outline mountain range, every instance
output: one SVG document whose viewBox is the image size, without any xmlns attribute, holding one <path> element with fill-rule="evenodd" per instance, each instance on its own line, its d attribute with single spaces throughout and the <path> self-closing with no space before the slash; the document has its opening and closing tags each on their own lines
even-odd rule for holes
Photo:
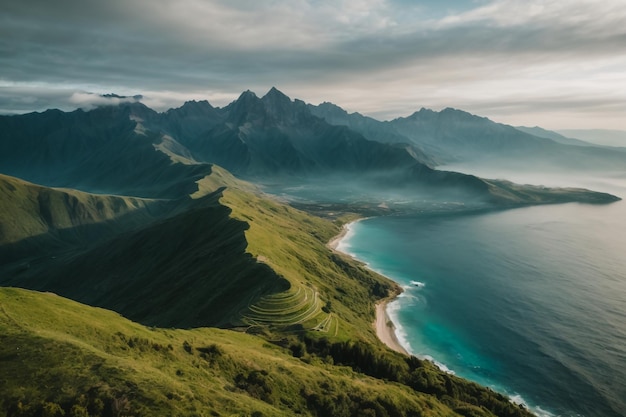
<svg viewBox="0 0 626 417">
<path fill-rule="evenodd" d="M 328 103 L 315 107 L 298 100 L 293 101 L 273 87 L 263 98 L 247 91 L 225 108 L 214 108 L 207 102 L 187 102 L 180 108 L 158 113 L 137 102 L 67 113 L 54 110 L 20 116 L 0 117 L 0 168 L 3 173 L 43 185 L 68 187 L 99 193 L 111 193 L 150 198 L 168 198 L 184 196 L 193 192 L 196 181 L 210 172 L 210 164 L 219 165 L 239 177 L 261 183 L 327 182 L 338 188 L 365 188 L 370 195 L 379 190 L 396 190 L 446 199 L 450 196 L 459 199 L 504 204 L 515 204 L 566 201 L 562 192 L 550 197 L 544 191 L 538 198 L 534 189 L 525 188 L 526 197 L 503 182 L 482 180 L 472 176 L 433 169 L 438 162 L 470 159 L 481 155 L 523 161 L 526 157 L 537 161 L 549 155 L 563 155 L 585 151 L 592 153 L 574 160 L 581 166 L 590 164 L 599 153 L 606 153 L 605 164 L 625 162 L 621 156 L 601 148 L 567 146 L 459 111 L 447 109 L 439 113 L 423 109 L 407 118 L 382 123 L 356 114 L 350 114 Z M 589 193 L 590 201 L 599 201 L 607 197 Z"/>
<path fill-rule="evenodd" d="M 557 133 L 538 128 L 515 127 L 498 123 L 457 109 L 447 108 L 439 112 L 423 108 L 407 117 L 402 117 L 389 121 L 382 122 L 358 113 L 350 113 L 331 103 L 323 103 L 317 106 L 309 105 L 311 112 L 333 124 L 346 126 L 362 134 L 367 138 L 387 143 L 406 143 L 418 149 L 421 155 L 428 155 L 428 159 L 421 159 L 431 165 L 464 162 L 478 162 L 482 164 L 512 165 L 518 170 L 555 169 L 592 170 L 615 169 L 623 170 L 626 166 L 626 156 L 623 149 L 610 149 L 580 140 L 568 138 Z M 588 149 L 581 149 L 582 145 Z"/>
<path fill-rule="evenodd" d="M 326 245 L 341 229 L 341 225 L 367 213 L 389 213 L 389 192 L 418 201 L 453 202 L 454 209 L 493 209 L 562 202 L 611 203 L 619 197 L 581 189 L 559 189 L 517 184 L 435 169 L 437 164 L 457 158 L 522 156 L 550 150 L 575 154 L 584 148 L 554 142 L 456 110 L 420 111 L 407 118 L 382 123 L 327 103 L 315 107 L 290 98 L 274 88 L 260 98 L 248 90 L 227 107 L 215 108 L 204 100 L 159 113 L 138 102 L 67 112 L 55 110 L 0 118 L 0 285 L 36 290 L 0 289 L 0 382 L 0 410 L 7 415 L 295 415 L 402 415 L 525 416 L 530 414 L 501 395 L 442 372 L 428 362 L 394 353 L 380 343 L 373 328 L 374 304 L 401 291 L 394 283 Z M 325 201 L 308 198 L 325 209 L 299 210 L 288 196 L 294 188 L 312 186 L 328 195 Z M 605 150 L 591 147 L 593 159 Z M 278 189 L 281 198 L 264 193 Z"/>
</svg>

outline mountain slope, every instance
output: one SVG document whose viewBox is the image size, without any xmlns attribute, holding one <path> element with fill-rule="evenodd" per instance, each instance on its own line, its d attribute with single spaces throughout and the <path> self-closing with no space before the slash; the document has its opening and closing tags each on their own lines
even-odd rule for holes
<svg viewBox="0 0 626 417">
<path fill-rule="evenodd" d="M 354 414 L 375 407 L 389 407 L 403 414 L 429 409 L 432 416 L 452 414 L 449 408 L 405 387 L 390 384 L 360 375 L 360 383 L 353 382 L 354 373 L 325 366 L 307 364 L 292 356 L 288 350 L 265 343 L 262 339 L 243 334 L 214 329 L 178 330 L 150 329 L 133 323 L 111 312 L 78 304 L 54 295 L 14 289 L 0 289 L 0 351 L 2 390 L 0 394 L 0 410 L 9 415 L 38 416 L 46 409 L 61 415 L 60 409 L 71 415 L 89 411 L 89 416 L 136 415 L 249 415 L 290 416 L 296 413 L 311 416 L 323 411 L 325 395 L 330 402 L 342 387 L 351 387 L 352 395 L 334 406 L 353 406 Z"/>
<path fill-rule="evenodd" d="M 587 169 L 592 170 L 607 169 L 626 169 L 626 162 L 623 153 L 594 147 L 581 148 L 585 143 L 560 136 L 552 131 L 550 135 L 546 131 L 530 128 L 518 128 L 494 122 L 486 118 L 476 116 L 463 111 L 450 108 L 437 112 L 423 108 L 407 117 L 399 118 L 386 122 L 380 122 L 357 113 L 349 114 L 339 107 L 329 103 L 324 103 L 318 106 L 309 106 L 312 112 L 332 124 L 348 126 L 372 140 L 393 143 L 409 143 L 429 157 L 430 165 L 458 162 L 480 161 L 482 163 L 497 163 L 520 170 L 549 169 Z"/>
<path fill-rule="evenodd" d="M 298 100 L 292 100 L 274 88 L 261 98 L 248 91 L 225 108 L 213 108 L 208 102 L 190 102 L 178 109 L 159 114 L 139 103 L 129 103 L 92 110 L 67 113 L 56 111 L 0 118 L 0 171 L 43 184 L 143 197 L 184 198 L 196 191 L 198 180 L 209 174 L 213 163 L 223 166 L 238 176 L 265 183 L 293 186 L 295 181 L 333 182 L 338 186 L 344 183 L 344 194 L 352 188 L 370 190 L 371 194 L 411 191 L 410 198 L 422 200 L 463 199 L 480 204 L 524 204 L 520 198 L 507 200 L 508 193 L 493 192 L 496 183 L 487 186 L 474 177 L 443 171 L 436 172 L 420 161 L 426 159 L 416 145 L 432 146 L 450 157 L 451 148 L 461 156 L 501 155 L 507 162 L 525 163 L 525 157 L 535 158 L 540 148 L 542 155 L 569 156 L 557 143 L 528 135 L 509 127 L 451 109 L 439 113 L 423 110 L 406 119 L 377 125 L 367 118 L 367 124 L 381 131 L 390 126 L 414 143 L 383 143 L 367 139 L 347 126 L 332 125 L 311 113 L 311 107 Z M 528 204 L 562 202 L 564 194 L 559 191 L 559 198 L 553 199 L 544 191 L 542 199 L 530 198 Z M 576 201 L 598 201 L 596 194 L 589 197 L 577 192 Z M 587 158 L 577 165 L 594 165 L 597 159 Z M 612 154 L 611 158 L 624 164 L 623 158 Z M 599 148 L 589 148 L 595 152 L 605 152 Z"/>
<path fill-rule="evenodd" d="M 53 110 L 16 116 L 0 116 L 0 172 L 43 185 L 74 188 L 92 192 L 130 195 L 144 197 L 178 197 L 193 191 L 193 182 L 211 171 L 204 165 L 187 165 L 173 162 L 167 155 L 155 148 L 163 142 L 163 134 L 143 130 L 139 120 L 157 118 L 157 113 L 138 103 L 98 108 L 87 112 L 80 110 L 69 113 Z"/>
<path fill-rule="evenodd" d="M 138 212 L 145 212 L 150 205 L 156 205 L 156 201 L 129 197 L 90 194 L 68 189 L 53 189 L 40 186 L 0 174 L 0 211 L 2 215 L 2 221 L 0 225 L 0 245 L 16 242 L 28 238 L 48 233 L 62 233 L 63 230 L 74 229 L 78 227 L 112 220 Z"/>
<path fill-rule="evenodd" d="M 126 317 L 152 325 L 186 327 L 202 325 L 232 325 L 231 321 L 240 322 L 240 310 L 244 310 L 250 301 L 270 291 L 282 290 L 289 285 L 265 265 L 259 263 L 244 251 L 247 245 L 244 234 L 247 224 L 231 218 L 229 209 L 217 203 L 219 194 L 207 196 L 182 213 L 153 223 L 138 230 L 122 234 L 85 251 L 76 251 L 70 256 L 60 256 L 45 263 L 34 265 L 28 270 L 5 274 L 4 284 L 24 286 L 36 289 L 53 291 L 91 305 L 101 306 L 123 313 Z"/>
<path fill-rule="evenodd" d="M 154 325 L 187 327 L 200 325 L 247 326 L 255 324 L 287 326 L 298 324 L 312 329 L 331 315 L 321 310 L 333 298 L 341 298 L 338 288 L 355 286 L 353 281 L 346 279 L 345 272 L 349 271 L 360 283 L 345 300 L 348 305 L 338 307 L 344 319 L 356 327 L 342 325 L 340 331 L 350 333 L 364 324 L 355 318 L 356 313 L 373 320 L 370 297 L 376 287 L 378 297 L 385 296 L 391 287 L 388 281 L 342 260 L 324 246 L 339 230 L 337 226 L 258 195 L 251 186 L 237 180 L 218 167 L 214 167 L 212 174 L 201 181 L 193 198 L 179 203 L 176 209 L 130 230 L 121 227 L 117 234 L 95 243 L 80 242 L 53 257 L 45 256 L 46 252 L 39 251 L 37 262 L 32 262 L 26 271 L 18 261 L 3 268 L 0 281 L 4 285 L 16 285 L 41 290 L 49 290 L 91 304 L 113 309 L 141 322 Z M 282 297 L 285 301 L 275 305 L 275 312 L 269 306 Z M 332 321 L 335 331 L 339 326 L 336 313 Z"/>
<path fill-rule="evenodd" d="M 595 146 L 594 144 L 580 140 L 566 137 L 556 132 L 544 129 L 537 126 L 533 127 L 516 126 L 515 128 L 523 132 L 530 134 L 534 136 L 550 139 L 558 143 L 567 145 L 582 146 Z"/>
<path fill-rule="evenodd" d="M 145 225 L 166 214 L 176 206 L 175 202 L 108 195 L 92 194 L 70 189 L 53 189 L 29 183 L 19 179 L 0 174 L 0 266 L 18 262 L 18 268 L 29 267 L 30 260 L 36 260 L 45 254 L 51 255 L 77 245 L 83 247 L 132 229 Z"/>
<path fill-rule="evenodd" d="M 398 416 L 402 415 L 445 416 L 495 416 L 488 408 L 503 416 L 530 416 L 528 412 L 507 402 L 502 396 L 436 370 L 433 365 L 413 358 L 407 361 L 393 352 L 379 353 L 375 361 L 395 366 L 395 376 L 406 378 L 407 382 L 390 382 L 355 371 L 345 366 L 333 366 L 331 356 L 323 358 L 305 350 L 295 354 L 297 345 L 282 347 L 247 334 L 215 329 L 182 330 L 147 328 L 129 321 L 109 311 L 85 306 L 49 293 L 40 293 L 10 288 L 0 288 L 0 378 L 3 388 L 0 392 L 0 411 L 5 415 L 36 416 L 44 415 L 137 416 L 160 415 L 194 416 L 198 415 L 311 416 Z M 429 394 L 412 389 L 410 385 L 428 390 Z"/>
</svg>

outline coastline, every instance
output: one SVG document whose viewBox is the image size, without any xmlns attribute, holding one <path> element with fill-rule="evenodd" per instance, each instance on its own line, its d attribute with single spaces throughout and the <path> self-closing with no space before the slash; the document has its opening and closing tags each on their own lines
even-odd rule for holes
<svg viewBox="0 0 626 417">
<path fill-rule="evenodd" d="M 390 318 L 387 312 L 387 305 L 395 299 L 402 290 L 396 282 L 392 280 L 397 285 L 397 292 L 393 295 L 380 301 L 376 305 L 376 318 L 373 324 L 378 339 L 391 349 L 402 354 L 409 356 L 409 352 L 401 345 L 395 331 L 396 327 Z M 350 225 L 359 221 L 364 220 L 364 217 L 343 225 L 340 233 L 329 241 L 327 245 L 330 249 L 351 257 L 353 256 L 338 249 L 339 244 L 349 231 Z M 387 278 L 391 280 L 388 276 Z"/>
<path fill-rule="evenodd" d="M 405 355 L 410 356 L 410 353 L 400 344 L 395 331 L 395 326 L 387 312 L 387 307 L 388 303 L 394 300 L 396 296 L 388 298 L 376 304 L 376 320 L 374 324 L 377 336 L 381 341 L 391 349 Z"/>
<path fill-rule="evenodd" d="M 337 248 L 341 240 L 345 237 L 349 230 L 349 225 L 357 221 L 362 220 L 360 219 L 353 222 L 350 222 L 343 225 L 341 229 L 341 232 L 330 240 L 327 244 L 327 246 L 331 249 L 345 254 L 349 256 L 351 256 L 350 255 L 340 251 Z"/>
</svg>

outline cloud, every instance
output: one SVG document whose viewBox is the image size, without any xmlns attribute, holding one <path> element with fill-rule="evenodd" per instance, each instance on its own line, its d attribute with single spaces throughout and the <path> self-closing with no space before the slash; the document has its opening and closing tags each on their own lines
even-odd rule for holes
<svg viewBox="0 0 626 417">
<path fill-rule="evenodd" d="M 109 105 L 118 105 L 124 103 L 130 103 L 139 101 L 144 97 L 140 95 L 131 97 L 127 96 L 120 96 L 116 94 L 109 94 L 103 95 L 86 92 L 73 92 L 69 98 L 69 103 L 83 109 L 88 109 L 100 106 Z"/>
<path fill-rule="evenodd" d="M 67 91 L 100 93 L 143 94 L 159 106 L 179 102 L 184 95 L 190 98 L 214 98 L 219 106 L 245 89 L 265 91 L 274 85 L 307 101 L 328 100 L 355 106 L 354 110 L 387 117 L 413 112 L 415 104 L 435 107 L 447 99 L 446 106 L 480 108 L 491 99 L 492 107 L 512 99 L 514 94 L 536 103 L 555 94 L 532 86 L 542 85 L 551 90 L 564 88 L 585 95 L 591 90 L 604 93 L 610 83 L 626 85 L 626 12 L 622 0 L 553 2 L 544 0 L 521 0 L 414 2 L 403 0 L 341 0 L 333 3 L 316 0 L 268 1 L 234 0 L 187 0 L 85 1 L 7 0 L 0 7 L 0 86 L 32 87 L 26 96 L 34 96 L 41 85 L 42 99 L 35 99 L 33 106 L 52 97 L 51 88 L 63 93 L 65 106 L 73 104 Z M 19 101 L 0 97 L 0 102 L 18 106 Z M 614 87 L 608 100 L 615 100 Z"/>
</svg>

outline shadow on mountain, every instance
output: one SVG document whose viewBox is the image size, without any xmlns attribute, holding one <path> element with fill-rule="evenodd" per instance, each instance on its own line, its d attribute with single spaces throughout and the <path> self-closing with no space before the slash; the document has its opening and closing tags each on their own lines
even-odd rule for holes
<svg viewBox="0 0 626 417">
<path fill-rule="evenodd" d="M 289 289 L 289 283 L 278 275 L 268 266 L 259 262 L 246 252 L 247 243 L 244 233 L 248 227 L 247 223 L 231 218 L 231 210 L 219 204 L 221 190 L 196 201 L 188 210 L 152 224 L 142 229 L 127 232 L 84 249 L 72 248 L 51 256 L 32 258 L 29 262 L 4 266 L 1 285 L 10 285 L 43 291 L 53 291 L 58 294 L 87 304 L 114 310 L 137 322 L 164 327 L 189 327 L 208 326 L 229 327 L 240 324 L 238 320 L 242 311 L 253 301 L 266 294 Z M 49 250 L 56 242 L 47 237 L 36 237 L 2 248 L 3 258 L 12 257 L 22 249 L 43 246 Z M 105 225 L 90 225 L 66 232 L 73 237 L 84 237 L 100 232 Z"/>
</svg>

